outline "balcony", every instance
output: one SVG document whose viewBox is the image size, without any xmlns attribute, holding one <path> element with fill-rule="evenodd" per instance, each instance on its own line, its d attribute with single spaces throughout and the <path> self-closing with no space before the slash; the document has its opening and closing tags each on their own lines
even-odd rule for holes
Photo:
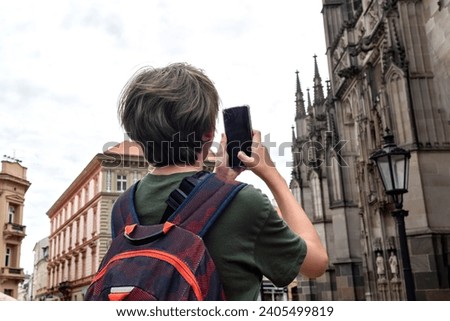
<svg viewBox="0 0 450 321">
<path fill-rule="evenodd" d="M 70 300 L 70 296 L 72 289 L 71 283 L 68 281 L 64 281 L 58 284 L 58 291 L 62 293 L 63 295 L 63 299 L 64 301 L 68 301 Z"/>
<path fill-rule="evenodd" d="M 17 224 L 15 223 L 6 223 L 4 228 L 3 235 L 5 240 L 16 240 L 17 242 L 21 242 L 26 235 L 26 226 Z"/>
<path fill-rule="evenodd" d="M 5 267 L 1 267 L 0 273 L 0 277 L 1 279 L 5 279 L 24 280 L 25 276 L 25 275 L 22 268 Z"/>
</svg>

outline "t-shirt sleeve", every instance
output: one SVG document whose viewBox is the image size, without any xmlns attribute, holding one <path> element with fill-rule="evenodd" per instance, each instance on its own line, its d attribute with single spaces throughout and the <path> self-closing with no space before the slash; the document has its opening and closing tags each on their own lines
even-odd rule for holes
<svg viewBox="0 0 450 321">
<path fill-rule="evenodd" d="M 299 272 L 300 267 L 306 255 L 307 249 L 305 241 L 289 228 L 285 222 L 278 214 L 271 205 L 268 209 L 268 216 L 258 236 L 254 253 L 256 263 L 264 275 L 277 286 L 281 287 L 286 286 L 295 279 Z"/>
</svg>

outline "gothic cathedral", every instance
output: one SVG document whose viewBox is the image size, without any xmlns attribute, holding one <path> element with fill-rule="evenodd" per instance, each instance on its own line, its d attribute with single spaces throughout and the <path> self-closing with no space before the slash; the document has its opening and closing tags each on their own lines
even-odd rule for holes
<svg viewBox="0 0 450 321">
<path fill-rule="evenodd" d="M 325 275 L 317 279 L 298 277 L 299 300 L 406 300 L 406 293 L 402 259 L 395 221 L 391 214 L 394 208 L 392 198 L 385 193 L 381 179 L 370 156 L 382 147 L 387 134 L 393 135 L 395 144 L 411 152 L 408 191 L 404 196 L 403 206 L 410 214 L 404 219 L 416 300 L 450 300 L 450 14 L 450 0 L 323 0 L 323 14 L 330 79 L 324 86 L 317 65 L 318 57 L 314 56 L 315 73 L 311 91 L 303 92 L 298 71 L 296 78 L 296 114 L 292 148 L 294 164 L 290 189 L 310 217 L 327 247 L 331 265 Z"/>
</svg>

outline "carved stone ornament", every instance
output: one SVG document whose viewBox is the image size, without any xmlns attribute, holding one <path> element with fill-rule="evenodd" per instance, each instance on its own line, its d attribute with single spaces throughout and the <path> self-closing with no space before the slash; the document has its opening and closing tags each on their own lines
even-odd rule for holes
<svg viewBox="0 0 450 321">
<path fill-rule="evenodd" d="M 359 66 L 349 66 L 351 67 L 341 69 L 338 73 L 338 74 L 341 78 L 345 78 L 348 79 L 353 77 L 360 73 L 361 69 Z"/>
</svg>

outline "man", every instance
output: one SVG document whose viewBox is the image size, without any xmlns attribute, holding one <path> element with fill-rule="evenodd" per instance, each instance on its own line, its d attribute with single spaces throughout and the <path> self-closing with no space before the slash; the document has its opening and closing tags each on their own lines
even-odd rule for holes
<svg viewBox="0 0 450 321">
<path fill-rule="evenodd" d="M 205 236 L 204 241 L 218 269 L 228 300 L 255 300 L 258 296 L 263 274 L 278 286 L 286 286 L 300 273 L 312 279 L 323 274 L 328 264 L 327 254 L 312 224 L 289 190 L 285 181 L 275 167 L 266 149 L 261 143 L 261 133 L 254 130 L 252 153 L 251 158 L 240 152 L 239 157 L 245 166 L 265 182 L 273 194 L 282 214 L 281 219 L 266 196 L 252 186 L 248 186 L 241 190 Z M 135 196 L 137 213 L 142 224 L 158 224 L 167 206 L 165 202 L 171 191 L 177 188 L 182 179 L 200 170 L 214 139 L 215 127 L 219 109 L 219 96 L 211 80 L 200 70 L 187 64 L 175 63 L 162 68 L 144 68 L 138 71 L 125 86 L 120 98 L 118 112 L 121 123 L 130 138 L 142 145 L 145 155 L 153 170 L 140 181 Z M 223 160 L 216 166 L 215 174 L 223 180 L 234 180 L 243 169 L 236 170 L 227 167 L 226 138 L 223 134 L 218 157 Z"/>
</svg>

